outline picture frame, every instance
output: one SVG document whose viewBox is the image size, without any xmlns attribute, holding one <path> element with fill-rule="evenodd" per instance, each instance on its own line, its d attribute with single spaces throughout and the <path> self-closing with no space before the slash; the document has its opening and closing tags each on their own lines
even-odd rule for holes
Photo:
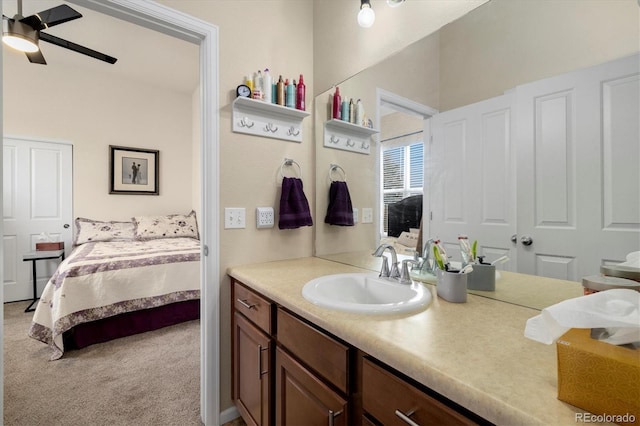
<svg viewBox="0 0 640 426">
<path fill-rule="evenodd" d="M 148 195 L 159 195 L 159 150 L 153 150 L 110 145 L 109 148 L 109 194 Z"/>
</svg>

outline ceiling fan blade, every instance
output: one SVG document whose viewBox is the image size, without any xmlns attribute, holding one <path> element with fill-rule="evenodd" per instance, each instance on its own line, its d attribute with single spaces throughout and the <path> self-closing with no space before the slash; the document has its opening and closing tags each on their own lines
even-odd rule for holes
<svg viewBox="0 0 640 426">
<path fill-rule="evenodd" d="M 47 64 L 45 59 L 41 51 L 39 49 L 38 51 L 30 53 L 26 52 L 25 53 L 30 62 L 33 63 L 45 65 Z"/>
<path fill-rule="evenodd" d="M 42 30 L 57 25 L 76 19 L 81 18 L 81 14 L 69 6 L 64 4 L 59 6 L 54 7 L 24 18 L 19 21 L 26 24 L 37 30 Z"/>
<path fill-rule="evenodd" d="M 45 41 L 56 45 L 91 57 L 112 64 L 114 64 L 117 60 L 116 58 L 77 44 L 60 38 L 52 35 L 40 32 L 40 41 Z"/>
</svg>

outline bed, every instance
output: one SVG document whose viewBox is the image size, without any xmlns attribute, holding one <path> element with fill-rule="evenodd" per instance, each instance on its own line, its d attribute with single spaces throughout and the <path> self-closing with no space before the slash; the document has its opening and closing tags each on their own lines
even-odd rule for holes
<svg viewBox="0 0 640 426">
<path fill-rule="evenodd" d="M 51 349 L 51 360 L 60 359 L 67 349 L 77 349 L 94 344 L 199 318 L 200 280 L 200 249 L 195 212 L 185 215 L 147 216 L 133 218 L 131 222 L 103 222 L 80 218 L 76 219 L 73 251 L 60 265 L 45 287 L 36 308 L 28 336 L 47 344 Z"/>
</svg>

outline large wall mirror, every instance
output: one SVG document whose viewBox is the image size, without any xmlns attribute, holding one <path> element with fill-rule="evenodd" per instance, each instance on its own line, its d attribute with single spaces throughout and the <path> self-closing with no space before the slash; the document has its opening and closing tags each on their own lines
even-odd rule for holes
<svg viewBox="0 0 640 426">
<path fill-rule="evenodd" d="M 527 93 L 530 84 L 629 57 L 632 70 L 611 93 L 637 113 L 638 73 L 637 60 L 639 32 L 638 5 L 635 0 L 580 2 L 560 0 L 552 2 L 492 0 L 459 19 L 337 85 L 343 99 L 360 100 L 375 131 L 368 154 L 323 146 L 329 131 L 324 124 L 330 119 L 333 87 L 315 98 L 316 165 L 316 256 L 371 269 L 379 268 L 378 260 L 370 256 L 377 245 L 388 237 L 388 214 L 382 202 L 423 193 L 421 230 L 417 234 L 417 249 L 430 237 L 442 237 L 454 258 L 458 255 L 456 236 L 462 232 L 477 240 L 488 260 L 507 254 L 512 259 L 501 266 L 503 270 L 580 281 L 582 276 L 597 273 L 601 264 L 623 261 L 625 253 L 640 249 L 640 202 L 637 165 L 640 158 L 637 127 L 620 118 L 626 144 L 623 155 L 607 158 L 607 129 L 598 129 L 594 147 L 605 151 L 595 172 L 582 162 L 591 161 L 581 152 L 593 149 L 583 146 L 580 122 L 570 122 L 576 127 L 565 131 L 568 140 L 558 141 L 559 150 L 527 152 L 522 141 L 526 139 L 516 126 L 516 112 L 522 115 L 523 103 L 541 107 L 530 115 L 542 116 L 545 110 L 562 105 L 564 116 L 580 115 L 577 93 L 539 104 L 535 93 Z M 567 242 L 549 240 L 553 234 L 573 245 L 587 244 L 586 239 L 558 233 L 590 219 L 576 217 L 585 211 L 602 213 L 598 227 L 612 229 L 606 236 L 594 235 L 610 248 L 608 255 L 577 260 L 573 254 L 555 254 L 551 248 Z M 323 223 L 328 208 L 330 181 L 345 178 L 358 221 L 354 226 L 340 226 Z M 478 129 L 443 125 L 441 116 L 455 121 L 457 111 L 476 105 L 496 106 L 494 111 L 504 111 L 501 102 L 510 102 L 508 119 L 482 121 Z M 430 144 L 430 134 L 449 141 L 473 133 L 481 134 L 492 127 L 503 139 L 477 154 L 463 144 L 453 148 Z M 537 215 L 530 230 L 524 230 L 521 203 L 524 194 L 533 192 L 539 200 L 547 197 L 540 175 L 548 175 L 547 190 L 563 189 L 560 206 L 529 206 Z M 448 220 L 455 210 L 470 211 L 475 192 L 485 194 L 474 208 L 485 217 L 500 217 L 482 229 L 465 227 L 465 217 L 458 222 Z M 392 155 L 404 155 L 404 187 L 389 195 L 395 184 L 384 183 L 384 164 Z M 561 173 L 539 167 L 530 172 L 518 163 L 526 154 L 555 161 L 560 153 L 571 167 Z M 587 202 L 576 181 L 592 175 L 598 175 L 598 200 Z M 637 182 L 625 192 L 627 198 L 621 202 L 607 195 L 607 185 L 625 178 Z M 493 152 L 493 165 L 471 172 L 470 158 L 483 156 Z M 622 211 L 617 219 L 607 219 L 608 203 Z M 531 101 L 514 101 L 514 90 L 524 86 L 523 92 Z M 445 168 L 457 163 L 462 164 L 457 179 Z M 420 186 L 410 174 L 423 173 L 425 179 Z M 462 181 L 466 175 L 477 182 L 468 189 Z M 331 165 L 339 165 L 345 176 L 331 173 Z M 414 162 L 421 155 L 427 157 L 419 169 Z M 503 149 L 504 137 L 509 139 L 510 149 Z M 533 245 L 525 244 L 533 234 Z M 534 182 L 521 188 L 520 182 Z M 473 192 L 471 196 L 455 188 Z M 601 92 L 609 89 L 600 83 Z"/>
</svg>

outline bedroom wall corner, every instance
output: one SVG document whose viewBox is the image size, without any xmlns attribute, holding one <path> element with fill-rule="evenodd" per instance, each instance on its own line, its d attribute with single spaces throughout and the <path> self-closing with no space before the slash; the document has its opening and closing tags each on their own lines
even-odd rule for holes
<svg viewBox="0 0 640 426">
<path fill-rule="evenodd" d="M 0 287 L 0 401 L 4 401 L 4 285 Z M 0 133 L 4 136 L 4 123 L 3 119 L 4 115 L 4 98 L 0 99 Z M 3 49 L 0 49 L 0 82 L 4 83 L 3 64 Z M 0 265 L 0 282 L 4 283 L 4 261 Z M 0 402 L 0 419 L 4 419 L 4 404 Z M 3 245 L 0 245 L 0 259 L 4 259 L 4 249 Z M 4 235 L 3 221 L 0 221 L 0 235 Z M 0 217 L 4 217 L 3 204 L 0 204 Z M 0 172 L 0 188 L 3 188 L 3 174 Z M 0 164 L 3 164 L 3 152 L 0 150 Z M 0 13 L 2 13 L 2 3 L 0 3 Z"/>
</svg>

